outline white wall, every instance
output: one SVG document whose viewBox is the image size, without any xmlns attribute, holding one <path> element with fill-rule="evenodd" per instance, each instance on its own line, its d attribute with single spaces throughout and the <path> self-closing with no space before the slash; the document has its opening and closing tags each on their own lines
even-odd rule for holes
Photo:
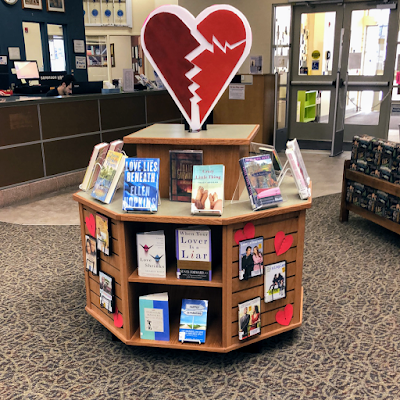
<svg viewBox="0 0 400 400">
<path fill-rule="evenodd" d="M 131 36 L 110 36 L 110 44 L 114 43 L 115 67 L 111 67 L 111 80 L 116 79 L 123 78 L 123 69 L 127 69 L 132 68 L 131 43 Z M 111 64 L 111 54 L 108 59 Z"/>
</svg>

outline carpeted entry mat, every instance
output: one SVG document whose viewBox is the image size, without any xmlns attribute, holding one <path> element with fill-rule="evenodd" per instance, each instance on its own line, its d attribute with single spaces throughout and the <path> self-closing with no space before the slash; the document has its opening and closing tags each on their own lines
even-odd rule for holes
<svg viewBox="0 0 400 400">
<path fill-rule="evenodd" d="M 400 391 L 400 287 L 399 236 L 350 213 L 349 223 L 338 222 L 340 195 L 333 195 L 315 199 L 311 210 L 307 210 L 306 237 L 303 278 L 304 294 L 303 326 L 298 329 L 262 342 L 258 354 L 240 350 L 227 354 L 214 354 L 127 346 L 120 342 L 113 342 L 109 332 L 85 312 L 85 293 L 79 226 L 23 226 L 0 223 L 0 338 L 0 399 L 114 399 L 166 400 L 173 399 L 336 399 L 398 399 Z"/>
</svg>

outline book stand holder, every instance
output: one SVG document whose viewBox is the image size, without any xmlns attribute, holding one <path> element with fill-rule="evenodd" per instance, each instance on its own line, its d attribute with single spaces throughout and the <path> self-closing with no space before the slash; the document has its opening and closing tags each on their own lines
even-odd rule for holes
<svg viewBox="0 0 400 400">
<path fill-rule="evenodd" d="M 184 342 L 191 343 L 199 343 L 197 344 L 201 345 L 201 341 L 199 340 L 185 340 L 185 339 L 181 341 L 182 345 Z"/>
</svg>

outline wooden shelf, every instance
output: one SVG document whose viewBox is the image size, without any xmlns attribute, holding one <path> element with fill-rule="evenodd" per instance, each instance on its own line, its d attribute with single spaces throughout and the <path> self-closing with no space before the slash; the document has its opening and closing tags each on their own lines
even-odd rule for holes
<svg viewBox="0 0 400 400">
<path fill-rule="evenodd" d="M 358 182 L 362 184 L 387 193 L 400 198 L 400 185 L 396 185 L 374 177 L 355 171 L 349 169 L 351 161 L 347 159 L 344 164 L 344 168 L 342 188 L 341 204 L 339 220 L 342 222 L 348 221 L 349 210 L 357 214 L 398 234 L 400 234 L 400 224 L 380 216 L 370 211 L 346 201 L 347 184 L 347 180 Z"/>
<path fill-rule="evenodd" d="M 312 199 L 300 200 L 293 178 L 287 176 L 280 187 L 285 201 L 276 207 L 253 212 L 245 188 L 241 199 L 231 203 L 239 172 L 239 158 L 248 155 L 250 142 L 259 126 L 212 126 L 205 132 L 187 135 L 182 126 L 153 126 L 125 138 L 125 143 L 136 143 L 139 157 L 157 157 L 161 159 L 160 188 L 162 202 L 157 213 L 122 212 L 122 190 L 117 191 L 111 204 L 106 205 L 94 199 L 86 192 L 77 192 L 73 197 L 79 204 L 81 231 L 81 245 L 85 248 L 85 236 L 88 232 L 85 221 L 90 214 L 100 213 L 110 218 L 112 238 L 115 252 L 110 257 L 110 266 L 102 259 L 100 269 L 114 268 L 112 275 L 115 280 L 118 310 L 122 314 L 124 323 L 122 328 L 116 328 L 112 317 L 99 308 L 99 283 L 85 271 L 86 295 L 86 311 L 125 343 L 130 345 L 225 353 L 298 327 L 302 324 L 302 274 L 306 209 L 311 207 Z M 293 318 L 289 326 L 281 326 L 275 322 L 273 311 L 262 323 L 261 335 L 240 342 L 238 338 L 238 323 L 237 308 L 239 303 L 254 298 L 258 293 L 263 294 L 263 280 L 238 281 L 238 246 L 235 240 L 235 233 L 244 229 L 247 222 L 254 224 L 255 237 L 264 236 L 264 262 L 269 265 L 284 259 L 290 260 L 290 273 L 287 277 L 289 295 L 279 301 L 279 308 L 289 303 L 293 305 Z M 225 192 L 232 191 L 225 201 L 223 215 L 219 217 L 191 215 L 189 203 L 171 202 L 162 195 L 161 184 L 165 185 L 164 190 L 167 194 L 169 168 L 169 151 L 178 141 L 182 148 L 203 148 L 205 165 L 219 163 L 224 164 L 226 169 Z M 175 229 L 183 225 L 208 225 L 212 232 L 212 281 L 178 279 L 176 275 L 175 242 Z M 170 341 L 155 341 L 141 339 L 139 306 L 141 295 L 168 292 Z M 135 237 L 138 232 L 146 232 L 160 230 L 165 231 L 167 272 L 166 278 L 139 277 L 137 269 L 137 251 Z M 205 344 L 179 343 L 179 328 L 182 299 L 202 299 L 208 301 L 208 320 Z M 280 231 L 293 235 L 296 244 L 285 255 L 277 256 L 272 247 L 275 234 Z"/>
<path fill-rule="evenodd" d="M 344 171 L 346 171 L 346 179 L 358 182 L 363 184 L 385 192 L 393 195 L 400 198 L 400 185 L 396 185 L 383 180 L 378 178 L 367 175 L 360 172 L 349 169 L 350 162 L 348 159 L 348 168 Z"/>
<path fill-rule="evenodd" d="M 166 278 L 142 277 L 138 275 L 138 268 L 129 276 L 128 280 L 129 282 L 142 283 L 160 284 L 171 285 L 192 286 L 213 287 L 222 287 L 222 265 L 212 269 L 212 281 L 197 280 L 183 279 L 178 279 L 176 276 L 176 272 L 177 268 L 175 263 L 175 266 L 168 266 L 167 271 Z"/>
<path fill-rule="evenodd" d="M 398 234 L 400 234 L 400 224 L 380 216 L 372 212 L 350 203 L 346 203 L 346 207 L 348 211 L 351 211 L 361 216 L 366 219 L 370 220 L 375 223 L 380 225 Z"/>
<path fill-rule="evenodd" d="M 227 352 L 223 347 L 222 349 L 221 330 L 221 321 L 216 318 L 210 318 L 207 322 L 206 341 L 202 344 L 187 342 L 179 342 L 179 332 L 180 316 L 175 316 L 174 318 L 170 318 L 170 340 L 168 341 L 145 340 L 140 338 L 140 329 L 137 329 L 131 339 L 126 342 L 126 344 L 141 346 L 156 347 L 172 348 L 176 349 L 193 350 L 215 352 Z"/>
</svg>

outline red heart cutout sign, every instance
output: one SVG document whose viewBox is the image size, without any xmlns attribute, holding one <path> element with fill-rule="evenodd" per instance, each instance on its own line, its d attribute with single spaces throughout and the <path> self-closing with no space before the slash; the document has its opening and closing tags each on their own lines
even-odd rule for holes
<svg viewBox="0 0 400 400">
<path fill-rule="evenodd" d="M 292 245 L 293 241 L 293 237 L 294 236 L 290 235 L 285 236 L 285 233 L 283 231 L 279 231 L 276 235 L 274 241 L 274 245 L 276 253 L 278 256 L 283 254 L 287 251 L 289 250 Z"/>
<path fill-rule="evenodd" d="M 121 328 L 123 325 L 123 318 L 122 314 L 119 313 L 117 305 L 115 308 L 114 317 L 114 324 L 117 328 Z"/>
<path fill-rule="evenodd" d="M 196 18 L 188 11 L 182 7 L 173 5 L 166 5 L 157 8 L 148 16 L 141 30 L 141 42 L 145 55 L 157 73 L 187 121 L 192 130 L 200 130 L 203 123 L 250 52 L 252 41 L 251 29 L 247 20 L 243 14 L 235 8 L 228 5 L 214 5 L 202 11 Z"/>
<path fill-rule="evenodd" d="M 244 240 L 254 238 L 255 234 L 255 228 L 253 224 L 252 223 L 248 223 L 244 226 L 243 230 L 239 230 L 235 232 L 234 237 L 235 242 L 238 244 L 239 244 L 239 242 Z"/>
<path fill-rule="evenodd" d="M 88 231 L 91 236 L 95 237 L 96 233 L 96 230 L 95 219 L 93 215 L 94 214 L 90 214 L 88 218 L 87 216 L 85 219 L 85 223 L 87 227 Z"/>
<path fill-rule="evenodd" d="M 288 326 L 290 323 L 293 316 L 293 308 L 292 304 L 287 304 L 283 310 L 280 310 L 276 313 L 275 318 L 277 323 L 284 326 Z"/>
</svg>

